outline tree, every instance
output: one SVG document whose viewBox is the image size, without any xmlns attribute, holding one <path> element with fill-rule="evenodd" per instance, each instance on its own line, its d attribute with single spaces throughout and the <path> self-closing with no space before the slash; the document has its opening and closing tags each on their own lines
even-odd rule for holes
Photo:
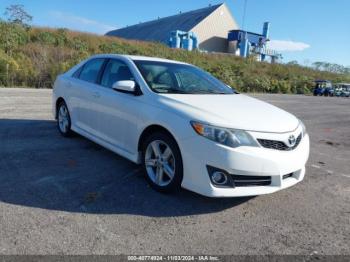
<svg viewBox="0 0 350 262">
<path fill-rule="evenodd" d="M 7 18 L 8 22 L 21 25 L 24 26 L 28 26 L 28 24 L 32 21 L 33 17 L 27 13 L 24 9 L 24 6 L 19 4 L 14 4 L 16 5 L 10 5 L 10 6 L 6 8 L 6 10 L 4 14 Z"/>
<path fill-rule="evenodd" d="M 316 61 L 318 62 L 315 62 L 312 64 L 313 68 L 320 71 L 320 69 L 321 71 L 324 63 L 322 62 Z"/>
<path fill-rule="evenodd" d="M 289 62 L 288 61 L 287 65 L 296 66 L 300 65 L 299 64 L 298 61 L 294 60 Z"/>
<path fill-rule="evenodd" d="M 328 72 L 342 74 L 348 74 L 350 69 L 342 65 L 337 64 L 333 63 L 317 61 L 312 64 L 312 66 L 315 70 L 322 71 L 326 71 Z"/>
</svg>

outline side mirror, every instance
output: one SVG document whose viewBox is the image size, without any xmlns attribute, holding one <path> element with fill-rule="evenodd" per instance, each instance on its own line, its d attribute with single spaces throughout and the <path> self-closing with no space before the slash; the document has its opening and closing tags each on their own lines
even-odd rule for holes
<svg viewBox="0 0 350 262">
<path fill-rule="evenodd" d="M 118 81 L 113 84 L 112 89 L 114 89 L 114 90 L 126 93 L 133 93 L 133 95 L 136 91 L 136 85 L 135 81 L 127 80 L 123 80 L 125 81 Z"/>
</svg>

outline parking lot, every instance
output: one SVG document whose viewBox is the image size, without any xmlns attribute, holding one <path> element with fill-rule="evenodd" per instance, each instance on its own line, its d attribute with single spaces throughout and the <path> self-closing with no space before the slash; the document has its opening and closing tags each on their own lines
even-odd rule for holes
<svg viewBox="0 0 350 262">
<path fill-rule="evenodd" d="M 291 112 L 304 121 L 311 138 L 311 152 L 305 180 L 292 188 L 270 195 L 249 198 L 209 199 L 184 190 L 174 195 L 162 195 L 149 188 L 138 166 L 99 146 L 79 136 L 67 139 L 60 136 L 51 115 L 51 90 L 17 89 L 0 89 L 0 254 L 216 254 L 350 254 L 350 99 L 339 98 L 286 95 L 253 95 Z"/>
</svg>

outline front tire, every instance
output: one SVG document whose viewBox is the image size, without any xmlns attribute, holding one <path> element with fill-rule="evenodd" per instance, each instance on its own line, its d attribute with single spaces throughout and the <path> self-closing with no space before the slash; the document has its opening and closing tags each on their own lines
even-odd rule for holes
<svg viewBox="0 0 350 262">
<path fill-rule="evenodd" d="M 157 132 L 151 135 L 143 142 L 142 153 L 143 167 L 146 178 L 151 187 L 157 191 L 163 193 L 170 193 L 180 190 L 183 177 L 183 164 L 180 150 L 175 140 L 171 136 L 164 132 Z"/>
<path fill-rule="evenodd" d="M 68 137 L 72 135 L 71 124 L 71 120 L 68 108 L 65 102 L 63 101 L 61 102 L 60 102 L 57 108 L 57 126 L 59 131 L 64 137 Z"/>
</svg>

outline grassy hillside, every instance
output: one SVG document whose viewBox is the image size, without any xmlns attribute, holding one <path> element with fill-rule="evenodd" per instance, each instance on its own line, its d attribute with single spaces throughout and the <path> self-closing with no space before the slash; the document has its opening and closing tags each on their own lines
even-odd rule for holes
<svg viewBox="0 0 350 262">
<path fill-rule="evenodd" d="M 350 81 L 350 76 L 318 71 L 295 65 L 287 65 L 262 63 L 253 61 L 253 59 L 243 59 L 231 55 L 209 54 L 170 49 L 163 44 L 134 41 L 127 41 L 121 39 L 69 31 L 65 29 L 33 28 L 26 28 L 18 25 L 0 22 L 0 86 L 51 87 L 57 75 L 65 71 L 77 63 L 93 54 L 104 53 L 112 53 L 154 56 L 183 61 L 197 65 L 208 71 L 226 83 L 244 92 L 300 93 L 308 93 L 312 87 L 314 79 L 327 79 L 335 81 Z"/>
</svg>

